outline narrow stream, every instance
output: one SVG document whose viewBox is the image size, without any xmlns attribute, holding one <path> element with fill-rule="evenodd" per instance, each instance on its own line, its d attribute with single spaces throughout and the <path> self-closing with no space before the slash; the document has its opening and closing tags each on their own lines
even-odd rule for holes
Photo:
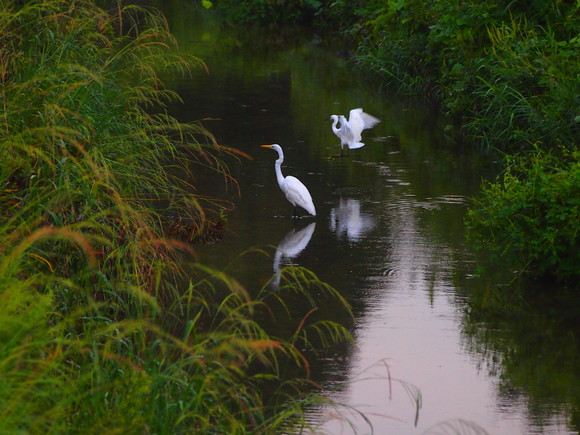
<svg viewBox="0 0 580 435">
<path fill-rule="evenodd" d="M 445 138 L 438 114 L 421 99 L 384 94 L 365 76 L 353 71 L 342 52 L 319 35 L 286 38 L 278 32 L 252 29 L 236 34 L 219 26 L 216 20 L 185 10 L 180 2 L 156 2 L 166 15 L 183 51 L 202 58 L 210 71 L 195 71 L 192 77 L 172 77 L 167 82 L 185 101 L 171 109 L 183 121 L 201 120 L 222 145 L 238 148 L 253 158 L 230 162 L 230 167 L 240 189 L 206 185 L 207 193 L 232 200 L 236 207 L 227 220 L 224 241 L 198 249 L 201 263 L 225 269 L 250 289 L 264 285 L 280 267 L 291 264 L 304 266 L 340 291 L 353 307 L 354 320 L 345 319 L 355 338 L 354 344 L 313 363 L 325 395 L 366 414 L 376 434 L 460 433 L 519 434 L 538 433 L 555 434 L 576 433 L 569 428 L 578 407 L 560 395 L 532 397 L 521 384 L 516 386 L 502 376 L 501 355 L 465 331 L 466 305 L 474 278 L 474 261 L 465 243 L 463 220 L 470 198 L 478 192 L 482 177 L 490 177 L 496 169 L 476 152 L 458 152 Z M 275 152 L 259 146 L 278 142 L 285 151 L 284 174 L 298 176 L 310 190 L 318 211 L 316 218 L 291 219 L 292 209 L 277 186 L 274 171 Z M 329 158 L 339 153 L 339 141 L 331 131 L 330 114 L 346 114 L 357 106 L 382 120 L 377 126 L 362 133 L 366 147 L 351 151 L 348 158 Z M 312 417 L 328 433 L 354 433 L 345 418 L 355 425 L 357 433 L 372 433 L 366 421 L 344 407 L 338 419 L 334 409 L 313 410 Z M 263 249 L 270 254 L 245 253 L 253 248 Z"/>
</svg>

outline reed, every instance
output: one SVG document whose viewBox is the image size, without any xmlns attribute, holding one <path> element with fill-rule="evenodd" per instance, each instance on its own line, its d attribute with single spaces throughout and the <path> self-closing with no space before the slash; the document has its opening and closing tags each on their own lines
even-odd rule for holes
<svg viewBox="0 0 580 435">
<path fill-rule="evenodd" d="M 196 274 L 185 273 L 183 260 L 194 254 L 189 241 L 201 236 L 219 217 L 208 210 L 217 202 L 197 194 L 194 181 L 199 167 L 212 168 L 217 176 L 234 183 L 222 159 L 226 154 L 242 158 L 244 154 L 222 147 L 200 123 L 182 124 L 165 112 L 163 105 L 179 96 L 163 87 L 158 74 L 170 68 L 184 73 L 204 66 L 202 60 L 178 54 L 164 18 L 152 9 L 118 4 L 110 12 L 99 8 L 92 2 L 51 0 L 23 2 L 6 0 L 0 4 L 0 77 L 1 85 L 0 146 L 0 336 L 0 432 L 53 433 L 80 432 L 133 433 L 268 433 L 301 421 L 306 403 L 320 399 L 304 392 L 275 399 L 276 406 L 264 403 L 262 386 L 266 381 L 282 383 L 282 362 L 298 365 L 307 376 L 308 363 L 296 343 L 310 341 L 310 330 L 334 340 L 348 339 L 348 332 L 336 323 L 311 320 L 307 313 L 292 313 L 301 319 L 300 330 L 292 337 L 274 337 L 255 319 L 255 308 L 268 305 L 264 292 L 257 300 L 225 273 L 195 265 Z M 302 273 L 288 287 L 307 294 L 324 286 L 316 277 Z M 176 227 L 175 220 L 191 224 Z"/>
</svg>

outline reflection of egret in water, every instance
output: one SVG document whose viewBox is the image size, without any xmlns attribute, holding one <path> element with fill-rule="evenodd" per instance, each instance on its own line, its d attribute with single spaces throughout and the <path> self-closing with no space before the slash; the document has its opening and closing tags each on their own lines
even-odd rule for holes
<svg viewBox="0 0 580 435">
<path fill-rule="evenodd" d="M 280 272 L 281 265 L 291 259 L 299 255 L 307 246 L 312 236 L 315 229 L 316 223 L 313 222 L 303 228 L 297 229 L 295 228 L 288 232 L 278 245 L 274 254 L 273 267 L 274 271 L 276 274 L 272 281 L 272 285 L 275 289 L 279 287 L 281 275 Z"/>
<path fill-rule="evenodd" d="M 357 241 L 369 230 L 374 227 L 375 223 L 373 217 L 360 211 L 360 201 L 349 198 L 341 198 L 337 207 L 332 208 L 330 214 L 330 230 L 336 233 L 339 239 L 345 236 L 349 241 Z"/>
</svg>

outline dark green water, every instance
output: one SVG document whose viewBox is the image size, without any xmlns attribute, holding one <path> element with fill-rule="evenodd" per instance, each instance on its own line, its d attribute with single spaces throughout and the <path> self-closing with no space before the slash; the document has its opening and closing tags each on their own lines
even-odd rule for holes
<svg viewBox="0 0 580 435">
<path fill-rule="evenodd" d="M 422 100 L 385 95 L 366 76 L 353 72 L 339 48 L 322 36 L 252 28 L 237 32 L 223 30 L 211 16 L 194 14 L 177 2 L 156 2 L 167 16 L 182 51 L 202 58 L 210 71 L 195 71 L 191 77 L 170 77 L 167 84 L 181 95 L 185 103 L 170 108 L 183 121 L 202 120 L 220 144 L 240 149 L 252 158 L 229 162 L 233 175 L 239 182 L 239 190 L 199 178 L 204 193 L 233 201 L 235 207 L 227 222 L 224 241 L 198 249 L 201 263 L 227 270 L 249 289 L 260 287 L 283 265 L 294 264 L 306 267 L 339 290 L 353 306 L 354 320 L 345 319 L 355 338 L 355 343 L 313 363 L 318 382 L 324 386 L 324 394 L 367 414 L 377 434 L 456 433 L 482 433 L 472 423 L 491 434 L 571 433 L 578 422 L 578 366 L 574 337 L 561 343 L 562 331 L 555 326 L 534 331 L 530 328 L 472 322 L 466 315 L 467 302 L 477 282 L 474 261 L 464 241 L 463 219 L 470 198 L 478 192 L 482 177 L 491 177 L 496 169 L 475 152 L 459 152 L 445 139 L 438 114 Z M 282 172 L 299 177 L 311 192 L 319 215 L 314 219 L 302 219 L 296 224 L 290 218 L 292 209 L 277 186 L 274 173 L 275 151 L 259 148 L 259 144 L 280 143 L 286 154 Z M 326 120 L 331 114 L 346 114 L 356 106 L 381 119 L 381 123 L 362 134 L 366 147 L 351 151 L 349 158 L 328 159 L 339 152 L 338 141 Z M 313 411 L 312 418 L 328 433 L 352 433 L 352 429 L 328 409 Z M 345 410 L 341 416 L 351 418 L 359 433 L 371 433 L 364 420 Z M 420 392 L 422 402 L 417 419 L 415 386 Z M 253 253 L 240 255 L 253 248 L 264 248 L 270 255 Z M 444 421 L 446 426 L 432 427 Z"/>
</svg>

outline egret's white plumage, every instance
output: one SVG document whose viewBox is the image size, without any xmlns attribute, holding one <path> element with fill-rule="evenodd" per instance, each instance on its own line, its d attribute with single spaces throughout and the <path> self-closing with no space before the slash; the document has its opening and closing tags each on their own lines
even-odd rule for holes
<svg viewBox="0 0 580 435">
<path fill-rule="evenodd" d="M 316 216 L 316 210 L 309 191 L 301 181 L 295 177 L 291 176 L 284 177 L 281 170 L 281 166 L 284 159 L 284 155 L 281 146 L 277 144 L 270 145 L 261 145 L 261 147 L 273 149 L 278 152 L 278 158 L 275 162 L 275 167 L 276 177 L 281 190 L 282 190 L 288 200 L 294 207 L 294 214 L 296 217 L 296 207 L 300 207 L 307 211 L 311 216 Z"/>
<path fill-rule="evenodd" d="M 332 125 L 332 129 L 335 135 L 340 139 L 341 143 L 341 154 L 345 146 L 349 149 L 356 149 L 364 146 L 364 143 L 358 142 L 354 139 L 354 134 L 344 116 L 342 115 L 332 115 L 330 117 L 333 121 Z M 336 126 L 340 121 L 340 127 Z"/>
<path fill-rule="evenodd" d="M 350 111 L 348 120 L 342 115 L 331 115 L 330 119 L 332 119 L 332 130 L 337 137 L 341 140 L 341 155 L 345 146 L 349 149 L 355 149 L 363 147 L 365 144 L 361 142 L 362 138 L 362 130 L 371 128 L 381 121 L 379 119 L 369 114 L 364 112 L 362 108 L 357 108 Z M 340 121 L 340 127 L 337 126 Z"/>
</svg>

